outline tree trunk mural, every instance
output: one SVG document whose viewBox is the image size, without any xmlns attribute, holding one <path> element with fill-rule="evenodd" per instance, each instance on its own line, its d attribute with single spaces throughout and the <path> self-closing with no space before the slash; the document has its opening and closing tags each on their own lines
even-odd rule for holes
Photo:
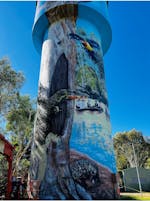
<svg viewBox="0 0 150 201">
<path fill-rule="evenodd" d="M 105 87 L 104 72 L 101 43 L 100 40 L 95 38 L 84 30 L 77 28 L 77 5 L 75 4 L 59 2 L 48 2 L 45 8 L 52 8 L 46 13 L 50 26 L 45 33 L 44 40 L 42 47 L 41 67 L 40 72 L 38 97 L 37 112 L 34 128 L 34 138 L 31 153 L 31 164 L 28 183 L 29 197 L 35 199 L 77 199 L 113 199 L 115 196 L 116 183 L 114 174 L 109 169 L 100 164 L 98 159 L 93 157 L 90 151 L 86 151 L 90 145 L 90 142 L 95 142 L 97 135 L 100 135 L 101 130 L 99 128 L 103 130 L 104 134 L 108 138 L 107 143 L 103 143 L 104 146 L 111 142 L 111 138 L 106 133 L 111 131 L 104 127 L 109 127 L 109 117 L 107 95 Z M 99 149 L 101 141 L 97 138 L 98 144 L 95 148 Z M 94 140 L 93 139 L 91 128 L 94 129 Z M 97 124 L 99 117 L 102 122 Z M 111 151 L 110 158 L 112 153 L 112 148 L 108 147 Z M 100 157 L 97 153 L 95 157 Z M 100 150 L 94 150 L 97 152 Z"/>
</svg>

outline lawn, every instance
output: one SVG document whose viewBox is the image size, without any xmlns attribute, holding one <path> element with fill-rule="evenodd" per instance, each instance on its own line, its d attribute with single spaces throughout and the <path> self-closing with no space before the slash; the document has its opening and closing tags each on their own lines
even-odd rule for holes
<svg viewBox="0 0 150 201">
<path fill-rule="evenodd" d="M 148 192 L 144 192 L 143 194 L 142 192 L 142 196 L 140 193 L 121 193 L 120 198 L 120 200 L 150 200 L 150 193 Z"/>
</svg>

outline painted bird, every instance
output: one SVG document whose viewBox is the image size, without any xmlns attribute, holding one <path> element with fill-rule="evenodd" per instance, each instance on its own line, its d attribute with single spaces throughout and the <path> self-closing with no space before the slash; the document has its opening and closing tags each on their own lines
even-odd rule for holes
<svg viewBox="0 0 150 201">
<path fill-rule="evenodd" d="M 93 49 L 90 44 L 86 41 L 83 41 L 81 42 L 84 47 L 85 48 L 89 51 L 93 51 Z"/>
<path fill-rule="evenodd" d="M 98 43 L 93 40 L 86 38 L 85 39 L 78 35 L 74 33 L 70 33 L 69 35 L 71 39 L 77 40 L 80 41 L 83 47 L 91 58 L 96 62 L 97 62 L 97 58 L 95 54 L 94 48 L 99 49 L 100 49 L 100 47 Z"/>
<path fill-rule="evenodd" d="M 69 35 L 71 38 L 72 39 L 78 40 L 81 41 L 81 42 L 85 48 L 89 50 L 90 51 L 94 50 L 92 49 L 95 48 L 99 49 L 100 47 L 98 43 L 93 40 L 85 38 L 85 39 L 78 35 L 74 33 L 70 33 Z"/>
</svg>

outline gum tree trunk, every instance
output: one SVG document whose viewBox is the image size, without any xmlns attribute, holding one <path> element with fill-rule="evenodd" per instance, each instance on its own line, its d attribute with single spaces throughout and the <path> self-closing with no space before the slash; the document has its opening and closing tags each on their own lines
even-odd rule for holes
<svg viewBox="0 0 150 201">
<path fill-rule="evenodd" d="M 43 45 L 42 52 L 42 57 L 39 84 L 37 112 L 34 130 L 34 142 L 32 147 L 30 175 L 30 186 L 31 192 L 30 196 L 34 198 L 49 199 L 77 199 L 91 197 L 88 194 L 80 192 L 84 190 L 78 185 L 76 186 L 72 178 L 69 165 L 69 141 L 72 128 L 73 116 L 74 101 L 67 98 L 74 93 L 74 81 L 76 58 L 74 41 L 68 40 L 69 33 L 74 32 L 74 21 L 66 20 L 62 20 L 57 23 L 52 25 L 48 32 L 48 36 Z"/>
</svg>

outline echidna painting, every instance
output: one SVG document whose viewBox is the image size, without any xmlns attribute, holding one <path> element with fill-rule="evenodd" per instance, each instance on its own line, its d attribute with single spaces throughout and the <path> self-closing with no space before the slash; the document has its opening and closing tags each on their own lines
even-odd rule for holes
<svg viewBox="0 0 150 201">
<path fill-rule="evenodd" d="M 117 198 L 117 192 L 116 169 L 111 132 L 110 120 L 107 94 L 105 84 L 105 78 L 103 60 L 103 56 L 106 52 L 111 42 L 111 31 L 107 16 L 107 6 L 106 2 L 82 2 L 72 1 L 40 2 L 40 0 L 37 4 L 35 21 L 33 29 L 33 37 L 35 45 L 38 51 L 42 50 L 41 57 L 41 63 L 37 109 L 37 113 L 34 128 L 34 139 L 31 154 L 31 163 L 28 186 L 30 194 L 30 198 L 39 199 L 59 200 L 72 199 L 80 200 L 105 199 L 113 199 Z"/>
</svg>

